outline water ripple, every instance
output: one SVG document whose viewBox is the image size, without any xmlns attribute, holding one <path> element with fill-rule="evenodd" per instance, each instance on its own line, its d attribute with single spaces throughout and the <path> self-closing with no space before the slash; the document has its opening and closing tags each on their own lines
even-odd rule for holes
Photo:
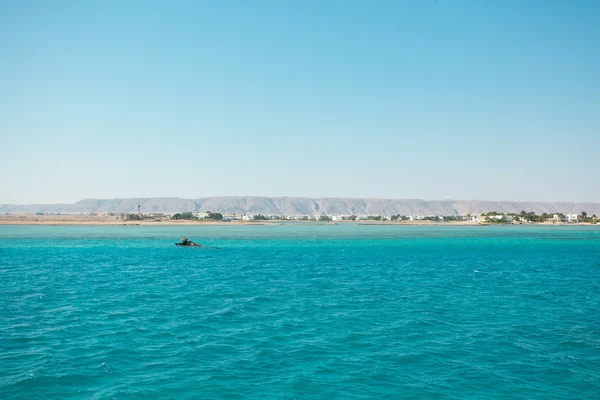
<svg viewBox="0 0 600 400">
<path fill-rule="evenodd" d="M 0 227 L 0 392 L 2 399 L 121 399 L 132 398 L 321 399 L 326 397 L 347 399 L 446 398 L 491 399 L 600 399 L 600 230 L 588 228 L 440 228 L 356 226 L 277 226 L 241 228 L 191 227 L 188 237 L 206 237 L 207 249 L 179 249 L 171 244 L 181 235 L 175 228 L 113 227 Z"/>
</svg>

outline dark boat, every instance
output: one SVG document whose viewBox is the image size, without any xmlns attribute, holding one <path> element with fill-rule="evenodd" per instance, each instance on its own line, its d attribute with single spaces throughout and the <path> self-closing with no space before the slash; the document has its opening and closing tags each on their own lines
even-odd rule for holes
<svg viewBox="0 0 600 400">
<path fill-rule="evenodd" d="M 184 237 L 184 238 L 181 239 L 181 242 L 175 243 L 176 246 L 184 246 L 197 247 L 201 247 L 201 245 L 193 242 Z"/>
</svg>

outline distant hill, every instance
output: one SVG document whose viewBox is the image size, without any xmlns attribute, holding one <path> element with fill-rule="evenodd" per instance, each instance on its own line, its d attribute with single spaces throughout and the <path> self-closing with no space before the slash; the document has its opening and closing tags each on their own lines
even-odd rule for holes
<svg viewBox="0 0 600 400">
<path fill-rule="evenodd" d="M 142 212 L 170 213 L 185 212 L 202 212 L 209 211 L 222 213 L 288 215 L 307 215 L 318 214 L 343 215 L 347 214 L 366 215 L 451 215 L 478 214 L 491 211 L 506 213 L 525 211 L 538 213 L 580 213 L 584 211 L 591 215 L 600 215 L 600 203 L 556 202 L 552 203 L 536 202 L 456 200 L 431 201 L 415 199 L 324 198 L 280 197 L 208 197 L 195 199 L 171 198 L 139 198 L 102 200 L 96 199 L 87 199 L 71 204 L 0 205 L 0 214 L 11 213 L 15 214 L 52 213 L 93 213 L 116 212 L 130 213 L 137 212 L 139 204 Z"/>
</svg>

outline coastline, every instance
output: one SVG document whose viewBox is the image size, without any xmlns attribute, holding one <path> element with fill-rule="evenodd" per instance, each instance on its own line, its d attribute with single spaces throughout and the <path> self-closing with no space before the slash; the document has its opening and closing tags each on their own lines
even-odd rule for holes
<svg viewBox="0 0 600 400">
<path fill-rule="evenodd" d="M 363 226 L 452 226 L 473 227 L 498 225 L 503 226 L 520 224 L 501 224 L 479 223 L 460 221 L 453 221 L 443 222 L 418 220 L 414 221 L 341 221 L 327 222 L 292 220 L 240 221 L 195 221 L 189 220 L 143 221 L 127 221 L 114 218 L 71 216 L 58 216 L 17 215 L 0 217 L 0 226 L 17 225 L 46 226 L 254 226 L 300 224 L 329 225 L 355 224 Z M 533 223 L 521 224 L 527 226 L 531 225 L 540 226 L 593 226 L 593 223 L 578 223 L 561 224 L 545 223 Z"/>
<path fill-rule="evenodd" d="M 13 220 L 4 220 L 0 220 L 0 226 L 15 225 L 27 225 L 50 226 L 204 226 L 202 225 L 211 226 L 216 225 L 220 226 L 237 225 L 264 225 L 264 221 L 258 222 L 219 222 L 173 221 L 158 222 L 156 221 L 128 221 L 98 220 Z"/>
</svg>

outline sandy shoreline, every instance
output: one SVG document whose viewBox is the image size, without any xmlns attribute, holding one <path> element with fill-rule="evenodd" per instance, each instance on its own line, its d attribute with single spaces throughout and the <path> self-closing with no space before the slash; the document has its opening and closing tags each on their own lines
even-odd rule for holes
<svg viewBox="0 0 600 400">
<path fill-rule="evenodd" d="M 175 221 L 171 220 L 161 221 L 126 221 L 114 218 L 71 216 L 38 216 L 28 215 L 26 216 L 6 216 L 0 217 L 0 225 L 15 225 L 64 226 L 254 226 L 298 224 L 330 225 L 347 224 L 354 224 L 368 226 L 463 226 L 491 226 L 497 224 L 478 223 L 459 221 L 438 222 L 434 221 L 343 221 L 330 222 L 308 221 L 300 221 L 296 220 L 292 221 L 279 220 L 267 221 L 234 221 L 226 222 L 181 220 Z M 575 223 L 571 224 L 557 224 L 556 226 L 569 226 L 592 225 L 588 223 Z M 532 223 L 523 225 L 532 225 L 555 226 L 551 223 Z"/>
<path fill-rule="evenodd" d="M 266 223 L 260 222 L 205 222 L 183 221 L 167 221 L 163 222 L 149 221 L 109 221 L 87 220 L 0 220 L 0 225 L 45 225 L 68 226 L 153 226 L 207 226 L 216 225 L 220 226 L 239 225 L 263 225 Z"/>
<path fill-rule="evenodd" d="M 428 222 L 400 223 L 393 222 L 383 223 L 358 223 L 354 221 L 335 223 L 326 223 L 314 221 L 309 222 L 301 221 L 259 221 L 261 222 L 247 221 L 217 222 L 200 222 L 186 221 L 176 222 L 172 221 L 160 222 L 141 221 L 133 222 L 129 221 L 125 222 L 105 221 L 56 221 L 34 220 L 0 220 L 0 225 L 38 225 L 43 226 L 47 225 L 66 226 L 169 226 L 253 226 L 276 225 L 304 225 L 308 224 L 313 225 L 323 225 L 354 224 L 368 226 L 414 225 L 425 226 L 484 226 L 487 224 L 463 223 L 435 223 Z"/>
</svg>

